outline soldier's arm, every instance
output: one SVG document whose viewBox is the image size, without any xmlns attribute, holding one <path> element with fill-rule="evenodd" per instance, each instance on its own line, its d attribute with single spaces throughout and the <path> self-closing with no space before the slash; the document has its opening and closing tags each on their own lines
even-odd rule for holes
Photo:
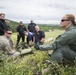
<svg viewBox="0 0 76 75">
<path fill-rule="evenodd" d="M 75 36 L 74 35 L 66 32 L 66 33 L 63 34 L 52 43 L 50 44 L 45 45 L 41 45 L 40 44 L 39 49 L 43 51 L 50 50 L 54 50 L 62 47 L 63 46 L 67 45 L 75 41 L 73 40 L 75 39 L 71 39 Z"/>
<path fill-rule="evenodd" d="M 15 51 L 11 48 L 9 43 L 8 42 L 5 46 L 5 51 L 6 49 L 7 53 L 11 55 L 15 53 Z"/>
<path fill-rule="evenodd" d="M 12 39 L 10 37 L 11 46 L 12 44 L 12 49 L 15 50 L 15 45 Z"/>
</svg>

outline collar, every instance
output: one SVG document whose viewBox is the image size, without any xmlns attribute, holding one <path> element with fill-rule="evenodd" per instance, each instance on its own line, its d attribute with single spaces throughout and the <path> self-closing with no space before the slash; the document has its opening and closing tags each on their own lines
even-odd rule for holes
<svg viewBox="0 0 76 75">
<path fill-rule="evenodd" d="M 72 25 L 70 26 L 65 30 L 68 31 L 72 29 L 75 29 L 75 27 L 76 26 Z"/>
</svg>

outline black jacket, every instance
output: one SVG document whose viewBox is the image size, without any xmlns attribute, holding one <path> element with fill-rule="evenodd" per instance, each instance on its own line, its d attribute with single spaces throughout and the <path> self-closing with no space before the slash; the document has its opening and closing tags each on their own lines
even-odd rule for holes
<svg viewBox="0 0 76 75">
<path fill-rule="evenodd" d="M 36 24 L 35 23 L 31 23 L 28 25 L 28 29 L 30 33 L 31 32 L 35 33 L 35 28 Z"/>
<path fill-rule="evenodd" d="M 23 25 L 24 26 L 19 25 L 17 28 L 17 33 L 18 31 L 19 35 L 24 35 L 24 31 L 27 31 L 26 27 Z"/>
<path fill-rule="evenodd" d="M 37 32 L 35 32 L 35 43 L 40 42 L 42 38 L 45 38 L 45 34 L 44 31 L 40 30 Z"/>
<path fill-rule="evenodd" d="M 3 35 L 4 33 L 5 28 L 6 30 L 6 25 L 5 20 L 0 19 L 0 35 Z"/>
</svg>

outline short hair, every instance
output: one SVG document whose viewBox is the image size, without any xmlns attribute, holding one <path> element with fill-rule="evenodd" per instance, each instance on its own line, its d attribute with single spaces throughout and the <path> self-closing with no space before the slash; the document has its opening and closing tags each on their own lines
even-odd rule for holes
<svg viewBox="0 0 76 75">
<path fill-rule="evenodd" d="M 7 31 L 12 31 L 12 29 L 8 28 L 4 30 L 5 34 Z"/>
<path fill-rule="evenodd" d="M 33 22 L 33 20 L 30 21 Z"/>
<path fill-rule="evenodd" d="M 19 23 L 23 23 L 21 20 Z"/>
<path fill-rule="evenodd" d="M 35 27 L 41 28 L 37 25 Z"/>
<path fill-rule="evenodd" d="M 0 13 L 0 17 L 2 15 L 6 16 L 5 15 L 4 13 Z"/>
</svg>

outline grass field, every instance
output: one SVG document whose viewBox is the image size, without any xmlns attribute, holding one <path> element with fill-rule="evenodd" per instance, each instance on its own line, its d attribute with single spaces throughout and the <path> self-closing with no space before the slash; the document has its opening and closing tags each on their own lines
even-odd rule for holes
<svg viewBox="0 0 76 75">
<path fill-rule="evenodd" d="M 44 60 L 50 60 L 50 58 L 47 53 L 47 50 L 46 52 L 42 51 L 42 52 L 38 50 L 35 50 L 32 46 L 31 48 L 34 52 L 34 54 L 31 54 L 25 55 L 16 59 L 17 60 L 9 61 L 4 61 L 4 65 L 3 63 L 0 63 L 0 75 L 72 75 L 76 75 L 76 64 L 71 66 L 72 65 L 69 66 L 68 64 L 64 66 L 65 65 L 56 65 L 51 67 L 50 74 L 46 74 L 44 73 L 42 74 L 42 69 L 46 68 L 47 66 L 48 68 L 48 64 L 44 62 L 46 61 Z M 56 30 L 58 29 L 54 30 L 50 32 L 45 32 L 46 36 L 45 40 L 49 38 L 54 38 L 55 40 L 56 37 L 64 32 L 63 30 Z M 18 34 L 14 33 L 13 32 L 12 38 L 16 44 L 16 35 Z M 52 42 L 51 40 L 50 42 Z"/>
</svg>

